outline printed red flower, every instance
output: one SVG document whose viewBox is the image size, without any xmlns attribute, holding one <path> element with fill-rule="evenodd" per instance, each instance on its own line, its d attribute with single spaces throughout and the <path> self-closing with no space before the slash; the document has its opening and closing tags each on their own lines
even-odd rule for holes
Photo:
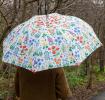
<svg viewBox="0 0 105 100">
<path fill-rule="evenodd" d="M 59 48 L 56 48 L 56 50 L 59 50 Z"/>
<path fill-rule="evenodd" d="M 53 47 L 49 47 L 48 50 L 51 50 L 52 54 L 56 54 L 56 52 L 60 49 L 56 46 L 51 46 Z"/>
<path fill-rule="evenodd" d="M 54 58 L 54 60 L 56 64 L 60 64 L 61 63 L 61 59 L 59 58 Z"/>
<path fill-rule="evenodd" d="M 26 46 L 23 46 L 23 48 L 26 48 Z"/>
<path fill-rule="evenodd" d="M 53 54 L 56 54 L 56 51 L 52 51 Z"/>
<path fill-rule="evenodd" d="M 81 44 L 83 41 L 83 37 L 81 36 L 77 36 L 77 42 L 78 40 Z"/>
<path fill-rule="evenodd" d="M 55 46 L 52 46 L 52 49 L 55 49 Z"/>
</svg>

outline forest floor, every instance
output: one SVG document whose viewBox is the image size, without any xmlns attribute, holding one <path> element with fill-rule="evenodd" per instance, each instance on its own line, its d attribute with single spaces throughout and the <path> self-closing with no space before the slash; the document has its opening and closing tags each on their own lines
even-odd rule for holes
<svg viewBox="0 0 105 100">
<path fill-rule="evenodd" d="M 105 100 L 105 91 L 103 92 L 101 92 L 95 96 L 92 97 L 91 100 Z"/>
<path fill-rule="evenodd" d="M 101 82 L 101 83 L 94 84 L 92 87 L 92 89 L 88 89 L 84 86 L 78 87 L 73 90 L 73 92 L 74 96 L 78 99 L 76 100 L 97 100 L 95 99 L 98 94 L 98 97 L 101 93 L 105 92 L 105 82 Z M 101 100 L 100 98 L 99 100 Z M 105 96 L 105 95 L 104 94 L 104 96 Z"/>
<path fill-rule="evenodd" d="M 92 75 L 91 86 L 92 87 L 88 88 L 89 78 L 89 76 L 84 74 L 83 67 L 77 68 L 66 69 L 65 71 L 68 81 L 70 85 L 70 87 L 74 95 L 77 99 L 78 100 L 91 100 L 91 98 L 97 95 L 100 95 L 100 93 L 105 92 L 105 72 L 101 72 L 98 70 L 100 70 L 98 66 L 94 66 Z M 95 100 L 94 98 L 93 100 Z M 101 100 L 100 98 L 99 100 Z"/>
</svg>

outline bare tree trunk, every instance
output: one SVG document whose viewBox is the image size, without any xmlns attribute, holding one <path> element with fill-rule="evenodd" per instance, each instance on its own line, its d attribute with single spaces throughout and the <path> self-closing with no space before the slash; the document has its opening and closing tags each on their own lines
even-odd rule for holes
<svg viewBox="0 0 105 100">
<path fill-rule="evenodd" d="M 92 61 L 92 57 L 89 58 L 89 62 L 88 75 L 88 80 L 87 89 L 92 89 L 93 77 L 93 68 Z"/>
<path fill-rule="evenodd" d="M 89 63 L 87 59 L 84 64 L 84 69 L 85 75 L 88 75 L 89 69 Z"/>
<path fill-rule="evenodd" d="M 89 68 L 90 67 L 89 80 L 88 78 L 89 81 L 88 82 L 87 89 L 91 89 L 92 87 L 92 66 L 90 64 Z"/>
<path fill-rule="evenodd" d="M 100 54 L 100 59 L 99 63 L 100 67 L 100 72 L 104 72 L 104 57 L 103 59 L 104 53 L 102 48 L 101 47 Z"/>
</svg>

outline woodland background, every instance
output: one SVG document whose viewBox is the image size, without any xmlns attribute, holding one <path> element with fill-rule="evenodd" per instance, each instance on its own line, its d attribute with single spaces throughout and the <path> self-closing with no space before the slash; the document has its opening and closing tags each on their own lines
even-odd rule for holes
<svg viewBox="0 0 105 100">
<path fill-rule="evenodd" d="M 2 43 L 4 39 L 8 34 L 11 30 L 13 28 L 19 24 L 27 20 L 33 16 L 35 15 L 39 15 L 57 12 L 61 14 L 70 15 L 79 17 L 89 23 L 93 28 L 98 37 L 101 41 L 103 44 L 103 46 L 94 52 L 90 57 L 86 59 L 80 67 L 69 68 L 65 68 L 65 73 L 67 77 L 71 89 L 75 96 L 78 97 L 78 100 L 87 100 L 93 95 L 100 91 L 104 90 L 105 88 L 105 73 L 104 69 L 105 65 L 105 0 L 0 0 L 0 97 L 1 99 L 0 100 L 4 100 L 9 97 L 11 97 L 11 100 L 14 100 L 15 93 L 14 92 L 14 78 L 16 70 L 14 66 L 9 64 L 6 64 L 1 61 L 2 57 L 2 52 L 3 46 L 2 48 Z"/>
</svg>

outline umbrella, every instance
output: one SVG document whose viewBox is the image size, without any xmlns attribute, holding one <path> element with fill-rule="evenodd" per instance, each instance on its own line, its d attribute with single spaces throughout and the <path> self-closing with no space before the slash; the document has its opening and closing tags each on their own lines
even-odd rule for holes
<svg viewBox="0 0 105 100">
<path fill-rule="evenodd" d="M 19 66 L 34 72 L 40 71 L 48 69 L 62 67 L 69 66 L 73 66 L 81 63 L 94 51 L 102 45 L 102 44 L 96 36 L 94 31 L 90 25 L 81 19 L 77 17 L 73 16 L 62 15 L 57 13 L 50 13 L 52 14 L 44 15 L 40 15 L 34 16 L 25 22 L 24 22 L 13 29 L 8 35 L 3 42 L 3 55 L 2 60 L 7 63 L 13 64 L 17 66 Z"/>
</svg>

